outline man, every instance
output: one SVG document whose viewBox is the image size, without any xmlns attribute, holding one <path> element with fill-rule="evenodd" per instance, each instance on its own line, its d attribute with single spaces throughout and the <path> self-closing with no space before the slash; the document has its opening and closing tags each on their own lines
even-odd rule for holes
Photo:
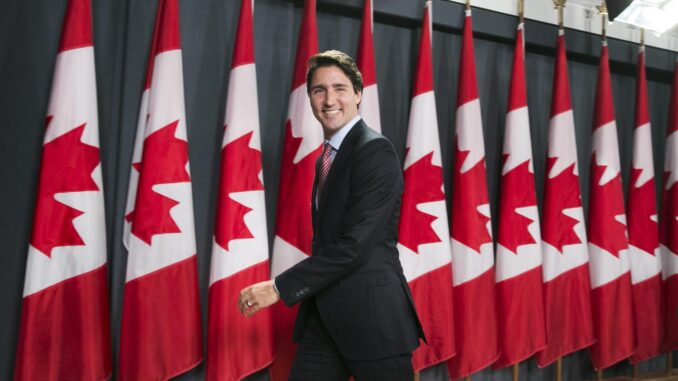
<svg viewBox="0 0 678 381">
<path fill-rule="evenodd" d="M 387 139 L 367 127 L 357 114 L 363 87 L 362 77 L 353 60 L 342 52 L 328 51 L 312 56 L 308 63 L 307 89 L 314 115 L 322 125 L 325 141 L 322 154 L 317 163 L 312 202 L 313 239 L 311 256 L 296 264 L 273 280 L 256 284 L 242 290 L 239 300 L 240 311 L 249 316 L 281 299 L 288 307 L 301 302 L 292 338 L 300 344 L 292 369 L 290 380 L 345 380 L 351 375 L 357 380 L 413 380 L 411 353 L 424 337 L 400 263 L 396 246 L 401 195 L 403 188 L 401 167 L 392 145 Z"/>
</svg>

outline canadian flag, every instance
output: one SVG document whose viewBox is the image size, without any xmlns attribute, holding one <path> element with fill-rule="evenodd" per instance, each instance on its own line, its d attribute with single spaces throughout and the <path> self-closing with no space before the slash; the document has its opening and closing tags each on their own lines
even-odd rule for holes
<svg viewBox="0 0 678 381">
<path fill-rule="evenodd" d="M 122 315 L 118 377 L 122 380 L 157 380 L 171 378 L 196 366 L 202 359 L 202 340 L 196 262 L 196 249 L 184 97 L 178 6 L 177 0 L 159 1 L 145 88 L 142 97 L 131 171 L 125 219 L 125 244 L 128 250 L 127 268 Z"/>
<path fill-rule="evenodd" d="M 361 117 L 368 126 L 381 133 L 380 112 L 376 73 L 376 67 L 374 53 L 373 30 L 373 7 L 372 0 L 365 0 L 363 14 L 357 57 L 357 65 L 362 75 L 364 86 L 360 106 L 358 111 Z"/>
<path fill-rule="evenodd" d="M 528 358 L 545 347 L 545 333 L 544 310 L 542 290 L 542 259 L 539 222 L 535 185 L 524 66 L 524 24 L 520 23 L 517 29 L 512 74 L 507 112 L 503 152 L 504 161 L 502 170 L 499 206 L 499 227 L 497 243 L 496 285 L 499 344 L 500 357 L 493 367 L 499 368 L 515 364 Z"/>
<path fill-rule="evenodd" d="M 414 83 L 411 110 L 409 118 L 404 166 L 404 190 L 401 207 L 398 249 L 405 276 L 409 283 L 419 316 L 429 344 L 420 346 L 413 354 L 413 367 L 417 371 L 449 359 L 455 354 L 453 314 L 451 251 L 448 237 L 449 230 L 443 180 L 442 162 L 433 83 L 432 48 L 432 2 L 427 0 L 424 11 L 418 60 Z"/>
<path fill-rule="evenodd" d="M 300 29 L 286 125 L 279 185 L 277 216 L 271 270 L 274 277 L 311 254 L 312 229 L 311 216 L 311 196 L 315 170 L 315 163 L 321 152 L 323 139 L 322 128 L 312 113 L 306 89 L 306 65 L 309 58 L 317 52 L 316 0 L 305 0 L 304 12 Z M 296 349 L 292 341 L 292 331 L 298 307 L 288 308 L 281 302 L 272 306 L 275 343 L 275 360 L 270 368 L 272 381 L 280 381 L 288 379 Z"/>
<path fill-rule="evenodd" d="M 666 151 L 664 170 L 663 200 L 660 233 L 662 260 L 662 274 L 664 291 L 665 325 L 665 334 L 664 351 L 678 351 L 678 62 L 676 62 L 671 100 L 669 106 L 669 121 L 667 130 Z"/>
<path fill-rule="evenodd" d="M 451 239 L 455 309 L 454 319 L 457 354 L 448 364 L 451 379 L 463 378 L 492 364 L 498 357 L 494 262 L 490 212 L 485 163 L 485 154 L 480 104 L 477 88 L 473 42 L 471 11 L 467 9 L 464 24 L 457 99 L 455 164 L 452 183 L 452 204 Z"/>
<path fill-rule="evenodd" d="M 543 283 L 546 331 L 546 346 L 537 356 L 537 362 L 540 367 L 544 367 L 563 356 L 589 346 L 595 341 L 594 337 L 590 293 L 589 263 L 586 231 L 580 191 L 574 121 L 570 95 L 564 31 L 560 28 L 557 42 L 548 141 L 547 168 L 544 185 L 544 195 L 542 219 Z"/>
<path fill-rule="evenodd" d="M 659 233 L 657 215 L 652 146 L 651 127 L 647 104 L 647 90 L 645 72 L 645 59 L 644 46 L 641 46 L 638 53 L 638 66 L 637 70 L 635 124 L 631 176 L 628 185 L 628 208 L 629 258 L 630 262 L 635 329 L 636 349 L 630 360 L 634 364 L 650 358 L 660 353 L 663 335 L 661 304 L 662 304 L 661 286 L 661 260 L 659 252 Z"/>
<path fill-rule="evenodd" d="M 74 379 L 105 380 L 111 376 L 111 364 L 104 208 L 99 141 L 97 100 L 90 0 L 70 0 L 67 5 L 48 107 L 32 233 L 28 251 L 20 327 L 14 375 L 14 380 L 61 380 Z"/>
<path fill-rule="evenodd" d="M 207 380 L 239 380 L 269 365 L 273 360 L 273 335 L 270 309 L 265 309 L 249 319 L 240 313 L 236 303 L 240 290 L 249 285 L 269 279 L 268 242 L 261 154 L 261 144 L 253 36 L 253 0 L 243 0 L 229 82 L 221 157 L 221 174 L 218 195 L 210 277 L 208 317 Z"/>
<path fill-rule="evenodd" d="M 625 211 L 620 169 L 620 163 L 609 68 L 607 43 L 603 39 L 600 61 L 594 111 L 594 123 L 592 141 L 592 155 L 590 173 L 588 231 L 591 266 L 590 272 L 592 292 L 591 291 L 594 331 L 597 341 L 589 348 L 594 369 L 604 369 L 632 355 L 635 347 L 633 328 L 632 298 Z"/>
</svg>

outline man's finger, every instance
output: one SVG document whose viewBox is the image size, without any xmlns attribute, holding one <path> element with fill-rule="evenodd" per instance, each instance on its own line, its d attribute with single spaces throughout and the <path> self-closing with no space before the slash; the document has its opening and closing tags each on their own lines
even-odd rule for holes
<svg viewBox="0 0 678 381">
<path fill-rule="evenodd" d="M 251 317 L 258 312 L 260 308 L 258 304 L 256 304 L 247 310 L 246 315 L 247 317 Z"/>
<path fill-rule="evenodd" d="M 244 296 L 250 292 L 252 288 L 250 285 L 249 287 L 247 287 L 241 290 L 240 295 L 241 297 Z"/>
</svg>

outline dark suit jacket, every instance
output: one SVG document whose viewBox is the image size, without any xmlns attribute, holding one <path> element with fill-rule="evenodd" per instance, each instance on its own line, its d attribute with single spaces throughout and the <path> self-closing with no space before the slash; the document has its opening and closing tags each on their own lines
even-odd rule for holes
<svg viewBox="0 0 678 381">
<path fill-rule="evenodd" d="M 317 312 L 342 355 L 349 360 L 371 360 L 409 353 L 419 346 L 419 338 L 424 336 L 400 262 L 396 245 L 403 181 L 401 167 L 392 144 L 384 137 L 370 129 L 360 120 L 345 137 L 334 159 L 316 209 L 316 183 L 312 196 L 313 232 L 312 255 L 278 276 L 275 281 L 282 300 L 289 306 L 301 302 L 294 330 L 294 340 L 298 341 L 313 310 L 317 308 Z"/>
</svg>

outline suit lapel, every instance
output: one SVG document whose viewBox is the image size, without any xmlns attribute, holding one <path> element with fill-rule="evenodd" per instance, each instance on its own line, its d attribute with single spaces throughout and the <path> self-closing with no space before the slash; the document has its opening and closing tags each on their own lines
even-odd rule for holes
<svg viewBox="0 0 678 381">
<path fill-rule="evenodd" d="M 320 194 L 320 198 L 318 204 L 317 215 L 321 214 L 327 201 L 327 195 L 332 188 L 335 181 L 336 174 L 337 174 L 350 156 L 354 147 L 354 142 L 363 132 L 366 127 L 361 118 L 346 136 L 343 141 L 332 163 L 331 167 L 324 185 L 324 191 Z M 315 185 L 314 187 L 314 193 L 315 191 Z"/>
</svg>

